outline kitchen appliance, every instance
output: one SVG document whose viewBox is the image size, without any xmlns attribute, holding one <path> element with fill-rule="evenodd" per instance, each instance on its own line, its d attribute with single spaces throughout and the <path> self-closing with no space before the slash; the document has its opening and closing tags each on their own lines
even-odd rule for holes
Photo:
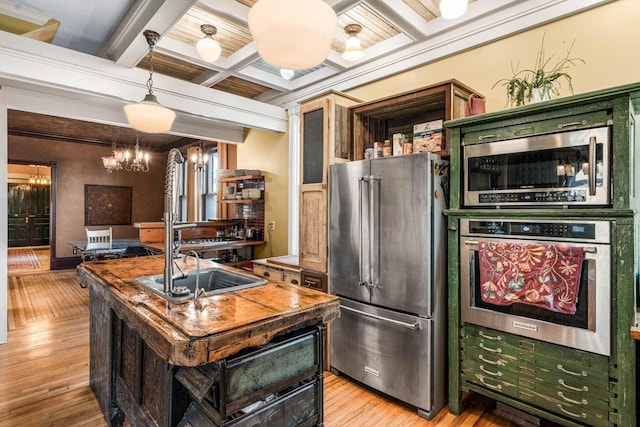
<svg viewBox="0 0 640 427">
<path fill-rule="evenodd" d="M 421 416 L 430 419 L 446 404 L 446 252 L 442 210 L 445 205 L 443 186 L 448 180 L 448 163 L 430 152 L 405 156 L 349 162 L 330 166 L 330 290 L 341 300 L 341 317 L 331 323 L 330 350 L 331 368 L 373 388 L 416 407 Z"/>
<path fill-rule="evenodd" d="M 517 219 L 460 219 L 460 274 L 461 318 L 465 322 L 574 348 L 610 356 L 611 257 L 610 232 L 610 222 L 585 220 L 565 221 Z M 565 314 L 522 303 L 515 303 L 507 306 L 490 304 L 482 300 L 482 292 L 486 291 L 480 279 L 479 241 L 525 244 L 533 243 L 582 247 L 584 257 L 581 267 L 578 295 L 575 314 Z"/>
<path fill-rule="evenodd" d="M 610 126 L 590 129 L 552 133 L 533 137 L 463 145 L 464 205 L 468 207 L 504 207 L 577 206 L 605 206 L 610 204 L 610 153 Z M 497 137 L 494 133 L 485 137 Z"/>
</svg>

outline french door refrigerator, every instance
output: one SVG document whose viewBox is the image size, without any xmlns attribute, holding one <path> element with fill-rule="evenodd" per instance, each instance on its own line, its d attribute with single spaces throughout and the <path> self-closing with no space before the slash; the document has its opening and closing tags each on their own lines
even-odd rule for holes
<svg viewBox="0 0 640 427">
<path fill-rule="evenodd" d="M 332 371 L 337 371 L 382 392 L 416 407 L 423 418 L 431 419 L 446 403 L 446 253 L 443 210 L 445 202 L 443 184 L 448 178 L 448 164 L 430 152 L 410 155 L 330 165 L 330 268 L 329 272 L 331 293 L 340 297 L 341 317 L 331 323 L 330 346 L 330 363 Z"/>
</svg>

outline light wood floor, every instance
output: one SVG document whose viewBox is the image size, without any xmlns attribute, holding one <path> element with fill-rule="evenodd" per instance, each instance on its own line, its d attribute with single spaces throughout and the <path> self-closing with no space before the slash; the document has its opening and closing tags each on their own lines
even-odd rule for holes
<svg viewBox="0 0 640 427">
<path fill-rule="evenodd" d="M 0 346 L 0 426 L 62 426 L 105 426 L 100 409 L 89 387 L 89 345 L 88 290 L 80 288 L 73 270 L 9 278 L 9 343 Z M 472 396 L 461 416 L 456 417 L 443 410 L 431 421 L 422 420 L 414 410 L 382 397 L 341 377 L 326 373 L 325 381 L 325 426 L 330 427 L 455 426 L 473 427 L 516 426 L 493 410 L 493 402 L 480 396 Z"/>
</svg>

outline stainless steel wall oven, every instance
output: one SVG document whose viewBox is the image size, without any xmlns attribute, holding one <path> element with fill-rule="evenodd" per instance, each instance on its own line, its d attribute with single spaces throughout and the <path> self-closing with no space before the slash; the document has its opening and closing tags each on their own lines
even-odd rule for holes
<svg viewBox="0 0 640 427">
<path fill-rule="evenodd" d="M 463 145 L 464 205 L 470 207 L 522 207 L 561 206 L 578 207 L 610 205 L 610 144 L 611 127 L 605 126 L 591 129 L 560 132 L 523 138 Z"/>
<path fill-rule="evenodd" d="M 605 355 L 610 355 L 611 258 L 610 235 L 610 224 L 606 221 L 576 220 L 482 219 L 460 219 L 460 254 L 461 315 L 462 321 L 494 329 Z M 580 268 L 575 314 L 565 314 L 520 302 L 509 305 L 498 305 L 483 301 L 481 294 L 486 291 L 480 279 L 479 246 L 480 242 L 498 242 L 524 244 L 560 245 L 566 247 L 582 247 L 583 257 Z"/>
</svg>

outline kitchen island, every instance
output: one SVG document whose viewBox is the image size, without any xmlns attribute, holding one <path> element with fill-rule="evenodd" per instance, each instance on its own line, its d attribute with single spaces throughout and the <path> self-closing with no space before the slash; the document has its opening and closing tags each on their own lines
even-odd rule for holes
<svg viewBox="0 0 640 427">
<path fill-rule="evenodd" d="M 199 311 L 192 300 L 182 304 L 172 304 L 132 283 L 136 277 L 163 273 L 164 258 L 160 256 L 84 263 L 78 267 L 79 281 L 90 289 L 90 316 L 91 386 L 109 423 L 113 425 L 196 425 L 245 425 L 249 423 L 276 424 L 294 419 L 302 421 L 302 425 L 322 424 L 322 352 L 324 325 L 339 316 L 339 303 L 336 297 L 309 289 L 280 282 L 269 282 L 265 285 L 201 298 L 203 308 Z M 195 260 L 191 258 L 181 262 L 182 270 L 196 270 Z M 201 261 L 201 268 L 209 266 L 208 261 Z"/>
</svg>

